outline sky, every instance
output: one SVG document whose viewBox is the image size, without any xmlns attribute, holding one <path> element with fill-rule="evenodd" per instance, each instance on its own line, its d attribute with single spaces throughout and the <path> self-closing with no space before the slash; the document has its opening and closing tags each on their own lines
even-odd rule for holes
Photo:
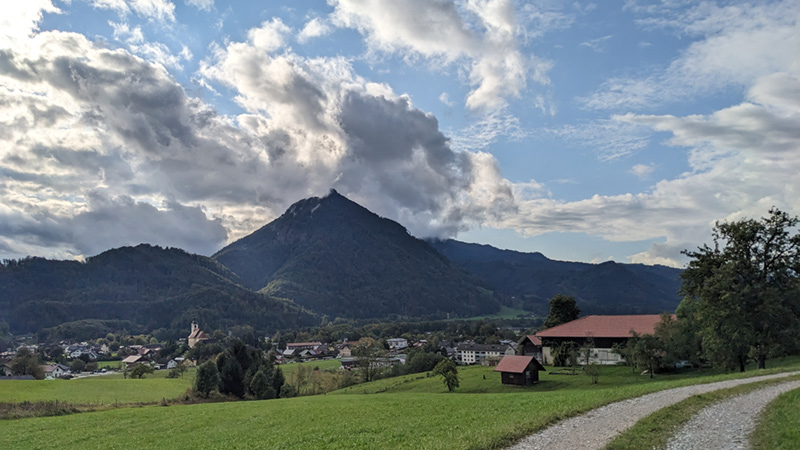
<svg viewBox="0 0 800 450">
<path fill-rule="evenodd" d="M 41 257 L 78 260 L 117 247 L 145 242 L 209 255 L 277 218 L 294 202 L 312 196 L 325 196 L 332 188 L 378 214 L 400 222 L 416 237 L 453 238 L 574 261 L 686 265 L 682 251 L 710 242 L 714 222 L 764 217 L 772 206 L 796 215 L 800 209 L 800 3 L 796 1 L 704 2 L 674 0 L 588 2 L 484 0 L 356 0 L 241 2 L 214 0 L 27 0 L 4 3 L 0 20 L 0 258 Z"/>
</svg>

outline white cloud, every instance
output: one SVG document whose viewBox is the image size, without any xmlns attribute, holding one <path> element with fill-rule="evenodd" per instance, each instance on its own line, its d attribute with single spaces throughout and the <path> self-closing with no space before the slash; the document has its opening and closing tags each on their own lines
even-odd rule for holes
<svg viewBox="0 0 800 450">
<path fill-rule="evenodd" d="M 636 164 L 630 169 L 630 173 L 636 176 L 640 179 L 644 179 L 648 178 L 653 171 L 655 167 L 653 164 L 646 165 L 644 164 Z"/>
<path fill-rule="evenodd" d="M 248 30 L 248 40 L 254 47 L 267 52 L 272 52 L 284 47 L 287 34 L 291 33 L 291 29 L 283 23 L 281 19 L 277 18 L 273 18 L 272 20 L 263 22 L 260 27 Z"/>
<path fill-rule="evenodd" d="M 414 107 L 407 96 L 394 94 L 390 87 L 361 79 L 345 58 L 303 58 L 284 48 L 289 29 L 280 21 L 269 21 L 247 33 L 247 42 L 229 42 L 201 63 L 202 82 L 236 90 L 236 100 L 246 112 L 237 117 L 224 117 L 199 99 L 189 97 L 169 74 L 157 47 L 147 47 L 136 28 L 113 23 L 117 38 L 130 41 L 131 50 L 106 48 L 74 32 L 38 32 L 23 45 L 0 47 L 0 173 L 0 245 L 11 254 L 30 252 L 46 256 L 83 255 L 108 247 L 147 241 L 207 253 L 227 237 L 238 238 L 279 215 L 290 203 L 306 196 L 323 194 L 333 187 L 382 215 L 401 221 L 415 234 L 450 236 L 462 229 L 515 209 L 511 184 L 502 178 L 496 160 L 487 153 L 454 150 L 434 116 Z M 130 52 L 139 51 L 148 61 Z"/>
<path fill-rule="evenodd" d="M 214 6 L 214 0 L 185 0 L 185 4 L 192 6 L 200 10 L 205 11 L 211 11 Z"/>
<path fill-rule="evenodd" d="M 533 235 L 554 231 L 577 231 L 600 236 L 613 241 L 643 240 L 666 236 L 666 242 L 653 244 L 649 250 L 632 256 L 634 262 L 680 265 L 686 261 L 679 251 L 710 240 L 710 229 L 715 221 L 764 216 L 770 207 L 775 206 L 794 214 L 800 211 L 800 178 L 800 130 L 796 125 L 800 120 L 800 77 L 784 73 L 777 73 L 759 79 L 749 90 L 746 102 L 717 111 L 709 115 L 692 115 L 683 117 L 628 114 L 616 117 L 617 121 L 673 134 L 669 145 L 689 148 L 690 171 L 673 180 L 664 180 L 655 184 L 650 192 L 612 196 L 595 196 L 580 201 L 566 202 L 549 199 L 535 199 L 518 202 L 520 214 L 510 216 L 497 224 Z"/>
<path fill-rule="evenodd" d="M 800 46 L 800 3 L 787 0 L 778 2 L 728 5 L 721 7 L 708 3 L 697 4 L 685 11 L 671 9 L 640 10 L 654 15 L 639 21 L 643 27 L 673 29 L 682 37 L 694 40 L 664 71 L 643 77 L 609 79 L 600 90 L 582 100 L 587 107 L 597 109 L 643 108 L 721 91 L 732 86 L 745 89 L 759 78 L 776 72 L 796 70 L 797 58 L 792 57 Z M 640 11 L 637 7 L 631 6 L 632 10 Z"/>
<path fill-rule="evenodd" d="M 578 45 L 589 48 L 595 52 L 600 53 L 605 52 L 605 47 L 609 40 L 613 38 L 613 35 L 607 35 L 602 37 L 593 39 L 581 43 Z"/>
<path fill-rule="evenodd" d="M 111 10 L 123 17 L 135 12 L 138 16 L 145 18 L 165 22 L 175 22 L 175 5 L 168 0 L 92 0 L 92 4 L 93 8 Z"/>
<path fill-rule="evenodd" d="M 521 53 L 516 39 L 524 30 L 517 26 L 513 2 L 506 0 L 469 0 L 461 11 L 453 1 L 414 0 L 410 2 L 351 0 L 333 0 L 335 10 L 331 17 L 333 25 L 357 29 L 364 36 L 371 55 L 399 53 L 410 62 L 423 58 L 435 65 L 459 65 L 467 70 L 469 83 L 473 88 L 466 97 L 466 106 L 471 109 L 501 109 L 506 103 L 507 98 L 520 96 L 531 79 L 541 84 L 548 84 L 549 62 Z"/>
<path fill-rule="evenodd" d="M 446 92 L 442 92 L 444 93 L 440 94 L 439 99 L 445 105 L 450 107 L 454 106 L 454 102 L 452 102 L 449 98 L 449 94 Z"/>
<path fill-rule="evenodd" d="M 60 9 L 53 5 L 52 0 L 29 0 L 27 1 L 14 1 L 4 2 L 3 8 L 3 12 L 0 16 L 0 45 L 10 45 L 10 41 L 28 38 L 34 31 L 38 30 L 38 25 L 43 17 L 43 13 L 61 13 Z"/>
<path fill-rule="evenodd" d="M 297 37 L 300 43 L 305 43 L 315 38 L 328 35 L 332 32 L 332 27 L 324 21 L 318 18 L 314 18 L 307 22 Z"/>
</svg>

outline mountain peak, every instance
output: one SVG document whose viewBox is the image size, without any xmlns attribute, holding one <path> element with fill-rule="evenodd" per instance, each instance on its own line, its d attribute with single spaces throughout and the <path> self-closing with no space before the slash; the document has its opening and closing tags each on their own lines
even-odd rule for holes
<svg viewBox="0 0 800 450">
<path fill-rule="evenodd" d="M 475 315 L 496 310 L 498 304 L 491 294 L 478 288 L 472 278 L 433 249 L 429 244 L 410 235 L 403 226 L 389 219 L 380 217 L 332 189 L 327 196 L 303 199 L 290 206 L 283 215 L 252 234 L 230 244 L 212 257 L 236 273 L 247 287 L 280 297 L 289 298 L 313 310 L 335 316 L 364 318 L 394 315 L 416 317 L 452 314 L 459 316 Z"/>
</svg>

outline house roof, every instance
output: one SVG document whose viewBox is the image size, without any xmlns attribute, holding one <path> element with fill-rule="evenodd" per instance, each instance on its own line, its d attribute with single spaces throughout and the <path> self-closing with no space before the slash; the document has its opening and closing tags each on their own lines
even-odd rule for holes
<svg viewBox="0 0 800 450">
<path fill-rule="evenodd" d="M 541 338 L 535 335 L 526 335 L 520 343 L 520 346 L 525 340 L 529 340 L 533 345 L 540 346 L 542 345 Z"/>
<path fill-rule="evenodd" d="M 632 332 L 639 334 L 653 334 L 656 326 L 661 320 L 661 315 L 591 315 L 538 332 L 535 336 L 541 338 L 545 337 L 580 338 L 588 337 L 601 338 L 628 338 L 632 336 Z"/>
<path fill-rule="evenodd" d="M 204 332 L 198 328 L 193 331 L 188 337 L 190 339 L 210 339 L 209 335 Z"/>
<path fill-rule="evenodd" d="M 287 343 L 287 348 L 290 347 L 312 347 L 310 346 L 317 347 L 322 345 L 322 343 L 320 342 L 296 342 L 292 343 Z"/>
<path fill-rule="evenodd" d="M 526 368 L 533 362 L 534 366 L 537 370 L 544 370 L 540 363 L 532 356 L 515 356 L 507 355 L 497 365 L 493 371 L 500 372 L 521 373 L 525 372 Z"/>
<path fill-rule="evenodd" d="M 141 360 L 142 359 L 141 355 L 136 354 L 138 355 L 131 355 L 122 360 L 122 362 L 127 364 L 132 363 L 134 363 Z"/>
</svg>

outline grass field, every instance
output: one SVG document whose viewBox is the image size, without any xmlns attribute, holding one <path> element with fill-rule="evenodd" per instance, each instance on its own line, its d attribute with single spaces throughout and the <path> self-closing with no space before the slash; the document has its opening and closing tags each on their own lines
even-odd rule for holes
<svg viewBox="0 0 800 450">
<path fill-rule="evenodd" d="M 144 379 L 123 379 L 122 373 L 67 380 L 29 381 L 8 380 L 0 382 L 0 402 L 45 401 L 57 400 L 71 403 L 90 404 L 138 403 L 157 402 L 163 398 L 170 399 L 180 396 L 191 386 L 194 370 L 187 371 L 183 378 L 166 379 L 167 371 L 163 370 L 146 375 Z"/>
<path fill-rule="evenodd" d="M 485 367 L 461 368 L 462 385 L 453 393 L 448 393 L 439 378 L 417 375 L 356 386 L 333 395 L 262 401 L 195 405 L 155 406 L 62 416 L 6 421 L 0 436 L 0 448 L 51 448 L 74 445 L 84 448 L 150 448 L 167 446 L 213 448 L 439 448 L 448 449 L 499 448 L 556 421 L 611 402 L 670 387 L 742 377 L 738 374 L 711 375 L 705 372 L 649 378 L 634 374 L 626 367 L 606 367 L 598 385 L 591 385 L 587 376 L 541 374 L 543 382 L 531 388 L 501 387 L 498 374 Z M 798 359 L 783 362 L 797 369 L 800 365 Z M 376 395 L 362 395 L 366 392 L 382 392 Z M 749 376 L 767 373 L 750 371 Z M 140 380 L 119 380 L 136 383 Z"/>
<path fill-rule="evenodd" d="M 342 363 L 337 359 L 330 359 L 328 360 L 310 361 L 306 362 L 286 364 L 279 365 L 284 375 L 290 374 L 297 371 L 301 367 L 307 367 L 318 368 L 321 370 L 338 370 Z"/>
<path fill-rule="evenodd" d="M 800 446 L 800 407 L 800 388 L 781 395 L 768 405 L 751 437 L 751 444 L 755 450 L 794 450 Z"/>
</svg>

